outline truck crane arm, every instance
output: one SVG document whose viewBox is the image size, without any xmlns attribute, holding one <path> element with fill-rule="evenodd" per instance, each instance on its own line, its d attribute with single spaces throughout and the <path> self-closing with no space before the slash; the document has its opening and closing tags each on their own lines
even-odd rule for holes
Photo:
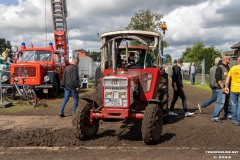
<svg viewBox="0 0 240 160">
<path fill-rule="evenodd" d="M 53 19 L 54 35 L 55 46 L 56 50 L 64 50 L 64 54 L 67 55 L 68 53 L 68 42 L 67 31 L 67 27 L 66 18 L 68 14 L 67 15 L 67 11 L 66 0 L 51 0 L 52 14 Z"/>
</svg>

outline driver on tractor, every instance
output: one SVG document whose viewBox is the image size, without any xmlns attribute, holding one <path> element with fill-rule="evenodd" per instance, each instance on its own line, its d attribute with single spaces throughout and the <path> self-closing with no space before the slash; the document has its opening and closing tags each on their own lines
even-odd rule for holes
<svg viewBox="0 0 240 160">
<path fill-rule="evenodd" d="M 128 63 L 133 64 L 135 64 L 135 54 L 134 53 L 130 53 L 129 57 L 128 58 Z"/>
</svg>

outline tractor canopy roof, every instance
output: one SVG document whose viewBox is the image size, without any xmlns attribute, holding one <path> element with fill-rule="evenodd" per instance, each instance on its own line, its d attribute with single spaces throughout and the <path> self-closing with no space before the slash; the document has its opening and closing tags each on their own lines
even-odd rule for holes
<svg viewBox="0 0 240 160">
<path fill-rule="evenodd" d="M 120 31 L 115 31 L 103 33 L 101 36 L 101 40 L 102 44 L 101 49 L 101 70 L 103 71 L 106 63 L 113 66 L 114 71 L 119 62 L 123 61 L 123 57 L 130 57 L 128 56 L 134 53 L 135 53 L 135 57 L 138 58 L 139 53 L 150 53 L 154 57 L 159 61 L 160 59 L 156 57 L 161 57 L 159 53 L 160 53 L 161 47 L 160 49 L 163 36 L 159 33 L 150 31 L 134 30 L 124 30 Z"/>
</svg>

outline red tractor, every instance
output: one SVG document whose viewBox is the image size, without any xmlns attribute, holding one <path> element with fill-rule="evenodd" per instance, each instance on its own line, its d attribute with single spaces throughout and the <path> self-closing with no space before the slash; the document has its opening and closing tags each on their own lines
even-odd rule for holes
<svg viewBox="0 0 240 160">
<path fill-rule="evenodd" d="M 76 137 L 82 140 L 92 139 L 97 134 L 99 125 L 99 120 L 116 119 L 123 120 L 127 119 L 134 120 L 142 120 L 142 126 L 141 128 L 143 141 L 147 144 L 154 144 L 158 143 L 161 136 L 163 125 L 163 119 L 168 115 L 168 82 L 167 75 L 164 71 L 163 65 L 162 47 L 162 37 L 159 33 L 147 31 L 131 30 L 126 31 L 118 31 L 105 33 L 101 35 L 102 44 L 101 51 L 101 70 L 103 74 L 98 84 L 94 98 L 89 98 L 90 96 L 83 99 L 88 103 L 84 104 L 79 104 L 80 109 L 73 121 L 73 125 Z M 130 61 L 129 56 L 134 56 L 134 63 L 129 63 Z M 132 43 L 138 43 L 138 46 L 131 46 Z M 126 44 L 124 47 L 121 45 Z"/>
</svg>

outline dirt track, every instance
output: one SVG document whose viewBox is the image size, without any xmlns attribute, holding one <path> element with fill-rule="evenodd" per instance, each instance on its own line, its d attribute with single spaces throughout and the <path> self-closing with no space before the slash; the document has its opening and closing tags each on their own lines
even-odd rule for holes
<svg viewBox="0 0 240 160">
<path fill-rule="evenodd" d="M 79 141 L 74 137 L 71 126 L 71 101 L 66 109 L 68 117 L 60 118 L 57 115 L 61 99 L 48 101 L 48 107 L 44 108 L 36 108 L 31 111 L 19 113 L 16 115 L 0 115 L 0 154 L 3 159 L 94 159 L 240 159 L 240 137 L 240 127 L 232 124 L 230 120 L 225 120 L 222 124 L 212 122 L 210 120 L 214 105 L 209 106 L 205 111 L 205 114 L 200 114 L 196 108 L 197 104 L 210 97 L 210 91 L 203 90 L 190 85 L 185 85 L 185 89 L 188 100 L 188 106 L 190 110 L 195 112 L 195 116 L 186 118 L 184 117 L 180 99 L 178 100 L 175 112 L 180 114 L 176 117 L 170 116 L 168 123 L 164 125 L 163 133 L 160 141 L 158 145 L 150 146 L 146 146 L 142 141 L 140 123 L 138 122 L 130 123 L 129 121 L 109 122 L 101 122 L 99 131 L 97 136 L 94 140 L 86 141 Z M 224 151 L 237 151 L 230 153 L 221 153 Z M 172 90 L 170 90 L 170 95 L 172 98 Z"/>
</svg>

